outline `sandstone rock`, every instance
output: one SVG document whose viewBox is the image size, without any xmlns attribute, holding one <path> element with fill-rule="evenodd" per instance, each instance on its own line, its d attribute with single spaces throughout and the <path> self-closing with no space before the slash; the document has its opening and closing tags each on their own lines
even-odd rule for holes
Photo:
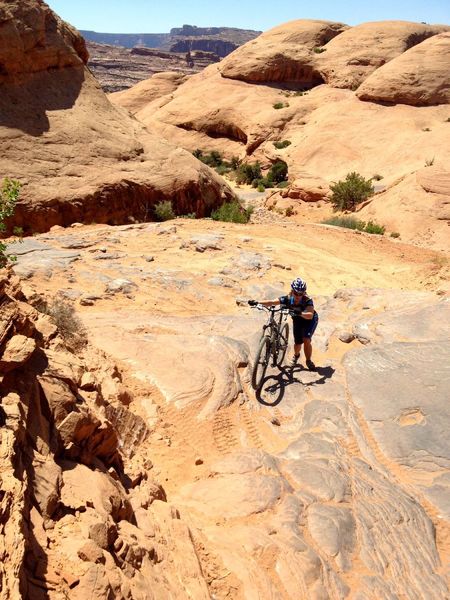
<svg viewBox="0 0 450 600">
<path fill-rule="evenodd" d="M 89 538 L 94 541 L 97 546 L 107 551 L 114 542 L 117 537 L 117 529 L 114 523 L 109 521 L 105 521 L 92 524 L 89 528 Z"/>
<path fill-rule="evenodd" d="M 0 77 L 3 151 L 0 155 L 1 170 L 22 182 L 21 200 L 10 223 L 23 227 L 25 233 L 47 230 L 54 225 L 68 225 L 75 222 L 93 222 L 124 223 L 131 217 L 140 220 L 147 218 L 156 202 L 170 197 L 178 214 L 194 213 L 204 215 L 233 195 L 220 178 L 190 155 L 145 130 L 123 110 L 112 106 L 84 64 L 87 57 L 81 36 L 57 17 L 46 5 L 36 0 L 14 1 L 0 5 L 5 43 L 0 51 L 0 61 L 5 67 Z M 70 146 L 65 143 L 68 135 L 71 141 Z"/>
<path fill-rule="evenodd" d="M 36 341 L 32 338 L 27 337 L 19 334 L 14 336 L 7 342 L 2 355 L 0 358 L 0 372 L 6 373 L 7 372 L 22 366 L 29 360 L 36 348 Z"/>
<path fill-rule="evenodd" d="M 99 600 L 111 600 L 112 594 L 112 589 L 108 577 L 107 571 L 103 565 L 93 565 L 80 579 L 80 581 L 72 593 L 73 600 L 85 600 L 89 595 L 93 596 Z"/>
<path fill-rule="evenodd" d="M 183 73 L 166 71 L 161 73 L 156 73 L 150 78 L 137 83 L 130 91 L 127 90 L 113 93 L 109 95 L 110 100 L 115 104 L 129 110 L 133 115 L 148 104 L 173 92 L 183 83 L 187 80 L 187 76 Z"/>
<path fill-rule="evenodd" d="M 373 73 L 358 89 L 357 95 L 360 99 L 375 102 L 389 102 L 407 104 L 415 106 L 443 104 L 450 104 L 450 84 L 447 77 L 449 68 L 448 54 L 450 50 L 450 32 L 436 35 L 414 46 Z"/>
<path fill-rule="evenodd" d="M 384 65 L 388 63 L 412 47 L 437 34 L 448 29 L 446 26 L 430 25 L 404 21 L 380 21 L 360 24 L 345 31 L 331 41 L 324 47 L 325 51 L 317 57 L 317 67 L 326 83 L 335 87 L 356 88 L 369 76 Z"/>
<path fill-rule="evenodd" d="M 330 188 L 328 183 L 324 179 L 313 176 L 307 173 L 299 173 L 294 181 L 290 183 L 289 187 L 280 192 L 281 197 L 305 201 L 306 202 L 314 202 L 326 199 L 330 193 Z"/>
<path fill-rule="evenodd" d="M 78 555 L 83 561 L 92 562 L 98 564 L 105 564 L 105 557 L 100 547 L 92 540 L 88 541 L 77 551 Z"/>
<path fill-rule="evenodd" d="M 249 82 L 273 82 L 294 83 L 300 85 L 316 85 L 322 82 L 321 78 L 314 66 L 315 55 L 313 51 L 314 47 L 321 47 L 347 28 L 344 24 L 317 20 L 297 20 L 271 29 L 238 49 L 219 63 L 219 69 L 223 77 L 238 79 Z"/>
</svg>

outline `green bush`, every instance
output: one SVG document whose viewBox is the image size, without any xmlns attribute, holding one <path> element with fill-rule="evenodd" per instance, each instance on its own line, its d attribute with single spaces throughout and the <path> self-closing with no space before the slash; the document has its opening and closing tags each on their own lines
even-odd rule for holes
<svg viewBox="0 0 450 600">
<path fill-rule="evenodd" d="M 265 191 L 266 188 L 265 187 L 263 183 L 261 182 L 259 182 L 257 186 L 257 191 L 261 193 Z"/>
<path fill-rule="evenodd" d="M 156 204 L 154 208 L 154 212 L 156 220 L 161 221 L 165 221 L 169 220 L 174 219 L 176 215 L 174 213 L 171 201 L 161 201 Z"/>
<path fill-rule="evenodd" d="M 20 182 L 6 178 L 4 178 L 0 193 L 0 233 L 6 230 L 5 220 L 13 215 L 20 191 Z M 7 245 L 0 241 L 0 268 L 5 267 L 9 260 L 13 262 L 17 259 L 15 256 L 11 256 L 6 255 Z"/>
<path fill-rule="evenodd" d="M 364 228 L 364 231 L 368 233 L 373 234 L 383 235 L 385 232 L 385 227 L 377 224 L 372 221 L 368 221 Z"/>
<path fill-rule="evenodd" d="M 276 161 L 272 166 L 267 175 L 267 179 L 275 183 L 279 183 L 286 180 L 288 171 L 288 165 L 283 161 Z"/>
<path fill-rule="evenodd" d="M 314 52 L 319 54 L 325 52 L 326 50 L 326 48 L 320 47 L 314 47 L 313 50 Z"/>
<path fill-rule="evenodd" d="M 216 210 L 211 213 L 211 218 L 216 221 L 220 221 L 238 223 L 246 223 L 248 222 L 253 211 L 253 207 L 246 208 L 242 207 L 238 201 L 234 200 L 235 201 L 224 203 Z"/>
<path fill-rule="evenodd" d="M 282 140 L 284 141 L 277 141 L 272 144 L 278 149 L 283 149 L 290 145 L 291 145 L 291 141 L 287 140 Z"/>
<path fill-rule="evenodd" d="M 221 154 L 215 150 L 212 151 L 208 154 L 204 154 L 201 149 L 197 149 L 192 153 L 196 158 L 205 164 L 213 168 L 218 167 L 223 164 L 223 160 Z"/>
<path fill-rule="evenodd" d="M 261 179 L 261 168 L 259 162 L 251 164 L 252 163 L 241 163 L 238 168 L 236 172 L 236 180 L 238 184 L 253 184 L 254 181 Z"/>
<path fill-rule="evenodd" d="M 279 183 L 278 183 L 276 187 L 281 189 L 284 188 L 288 187 L 289 186 L 289 182 L 287 181 L 283 181 Z"/>
<path fill-rule="evenodd" d="M 323 223 L 340 227 L 350 228 L 348 229 L 363 231 L 367 233 L 383 235 L 385 232 L 385 227 L 377 224 L 372 221 L 367 222 L 357 219 L 353 217 L 339 217 L 335 216 L 321 222 Z"/>
<path fill-rule="evenodd" d="M 284 107 L 286 105 L 282 102 L 278 102 L 274 104 L 273 103 L 273 108 L 276 109 L 280 109 Z"/>
<path fill-rule="evenodd" d="M 331 202 L 335 210 L 347 210 L 354 211 L 359 204 L 374 194 L 374 188 L 371 180 L 367 180 L 359 174 L 355 172 L 352 172 L 347 175 L 345 180 L 338 181 L 330 186 L 332 193 Z"/>
</svg>

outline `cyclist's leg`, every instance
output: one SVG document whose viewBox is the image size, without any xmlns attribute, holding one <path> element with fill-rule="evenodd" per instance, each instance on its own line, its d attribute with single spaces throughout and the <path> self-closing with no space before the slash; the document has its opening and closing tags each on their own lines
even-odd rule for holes
<svg viewBox="0 0 450 600">
<path fill-rule="evenodd" d="M 299 358 L 303 341 L 303 332 L 302 323 L 297 319 L 293 319 L 293 323 L 294 345 L 294 355 L 293 360 Z"/>
<path fill-rule="evenodd" d="M 304 325 L 303 330 L 303 338 L 304 350 L 307 366 L 310 368 L 314 368 L 315 364 L 312 362 L 312 337 L 316 329 L 318 322 L 318 317 L 316 313 L 311 321 Z"/>
</svg>

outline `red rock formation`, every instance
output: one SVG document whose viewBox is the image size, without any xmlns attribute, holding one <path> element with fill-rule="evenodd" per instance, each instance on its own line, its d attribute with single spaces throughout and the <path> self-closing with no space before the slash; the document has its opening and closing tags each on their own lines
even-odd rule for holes
<svg viewBox="0 0 450 600">
<path fill-rule="evenodd" d="M 190 155 L 149 132 L 126 113 L 112 106 L 84 64 L 87 58 L 83 40 L 77 32 L 65 24 L 43 3 L 36 0 L 0 2 L 0 19 L 4 43 L 0 48 L 1 75 L 0 80 L 0 134 L 2 141 L 0 153 L 0 172 L 22 182 L 21 201 L 17 207 L 14 224 L 22 226 L 26 233 L 46 230 L 54 224 L 67 225 L 74 221 L 120 223 L 151 218 L 152 206 L 160 200 L 171 200 L 177 214 L 192 212 L 205 215 L 226 198 L 232 198 L 232 192 L 213 172 Z"/>
</svg>

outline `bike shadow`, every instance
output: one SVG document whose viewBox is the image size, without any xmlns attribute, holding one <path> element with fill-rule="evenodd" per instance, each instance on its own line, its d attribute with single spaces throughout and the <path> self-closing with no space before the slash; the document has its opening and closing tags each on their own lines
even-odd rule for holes
<svg viewBox="0 0 450 600">
<path fill-rule="evenodd" d="M 257 401 L 261 404 L 267 406 L 276 407 L 283 399 L 287 387 L 295 383 L 311 386 L 322 385 L 333 376 L 335 370 L 332 366 L 318 367 L 311 371 L 305 369 L 300 365 L 293 367 L 281 367 L 277 374 L 270 374 L 264 378 L 260 387 L 255 393 Z M 314 377 L 316 373 L 318 377 L 307 382 L 295 376 L 296 373 L 307 373 Z"/>
</svg>

